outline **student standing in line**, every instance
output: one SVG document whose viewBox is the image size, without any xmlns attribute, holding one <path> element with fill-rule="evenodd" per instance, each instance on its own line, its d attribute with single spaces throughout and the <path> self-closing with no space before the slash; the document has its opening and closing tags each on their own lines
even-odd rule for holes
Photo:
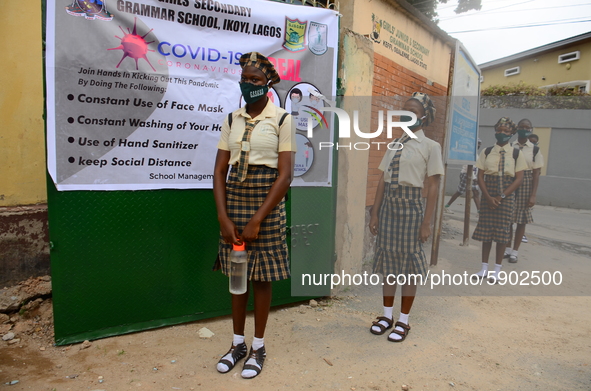
<svg viewBox="0 0 591 391">
<path fill-rule="evenodd" d="M 463 165 L 460 174 L 460 179 L 458 187 L 456 193 L 453 194 L 448 202 L 444 207 L 444 213 L 455 214 L 449 208 L 455 201 L 458 197 L 466 193 L 467 179 L 467 165 Z M 475 167 L 473 168 L 471 184 L 472 188 L 472 199 L 473 199 L 478 212 L 480 208 L 480 194 L 477 179 L 477 168 Z M 477 141 L 477 149 L 479 150 L 481 146 L 481 141 L 480 137 Z"/>
<path fill-rule="evenodd" d="M 539 142 L 539 138 L 537 134 L 532 133 L 528 136 L 528 140 L 535 146 L 538 146 Z"/>
<path fill-rule="evenodd" d="M 415 92 L 404 105 L 403 110 L 411 111 L 417 116 L 417 122 L 409 127 L 417 138 L 411 138 L 406 133 L 400 138 L 393 141 L 403 144 L 402 150 L 388 150 L 378 168 L 385 173 L 378 186 L 374 203 L 370 212 L 371 216 L 369 226 L 371 233 L 377 235 L 376 252 L 373 272 L 383 274 L 383 307 L 384 315 L 377 318 L 369 329 L 372 334 L 381 335 L 394 326 L 393 330 L 387 338 L 392 342 L 403 342 L 410 330 L 409 315 L 416 294 L 417 282 L 407 276 L 411 274 L 426 276 L 428 267 L 423 245 L 431 233 L 431 221 L 435 207 L 440 176 L 444 174 L 441 152 L 441 146 L 437 142 L 426 137 L 422 128 L 434 122 L 435 108 L 429 96 L 423 93 Z M 402 284 L 401 311 L 398 320 L 394 325 L 393 308 L 397 276 L 405 276 L 406 283 Z M 424 184 L 426 188 L 427 201 L 424 216 L 421 198 Z"/>
<path fill-rule="evenodd" d="M 517 124 L 518 141 L 513 143 L 513 147 L 521 151 L 527 164 L 527 169 L 524 170 L 523 179 L 522 183 L 515 192 L 515 207 L 512 222 L 517 224 L 515 231 L 514 244 L 512 249 L 510 240 L 504 254 L 509 256 L 509 263 L 516 263 L 518 260 L 518 250 L 522 241 L 525 236 L 526 224 L 534 223 L 531 211 L 536 202 L 536 197 L 541 169 L 544 165 L 544 159 L 537 146 L 533 145 L 528 139 L 532 133 L 533 127 L 530 119 L 523 119 Z"/>
<path fill-rule="evenodd" d="M 270 61 L 260 53 L 252 52 L 240 56 L 241 75 L 240 86 L 246 105 L 230 114 L 224 121 L 214 168 L 214 194 L 220 226 L 219 265 L 224 274 L 229 275 L 230 270 L 229 259 L 232 244 L 240 244 L 245 242 L 248 255 L 248 279 L 251 283 L 254 296 L 254 336 L 251 349 L 242 371 L 242 378 L 254 378 L 262 371 L 266 353 L 264 338 L 272 295 L 272 281 L 289 278 L 288 248 L 286 241 L 286 224 L 285 197 L 293 177 L 294 157 L 296 149 L 295 132 L 290 115 L 284 110 L 274 105 L 266 95 L 270 86 L 279 82 L 280 78 Z M 222 373 L 228 373 L 237 362 L 248 355 L 244 334 L 247 304 L 251 287 L 245 294 L 232 296 L 233 341 L 230 350 L 218 361 L 217 370 Z M 228 178 L 227 174 L 230 165 L 233 167 Z"/>
<path fill-rule="evenodd" d="M 475 240 L 482 241 L 482 268 L 476 275 L 481 278 L 488 277 L 492 282 L 496 282 L 498 274 L 501 270 L 504 250 L 511 237 L 510 228 L 515 200 L 514 192 L 523 181 L 523 171 L 528 168 L 522 152 L 513 148 L 508 142 L 515 133 L 516 126 L 508 117 L 502 117 L 494 126 L 497 143 L 481 152 L 476 165 L 478 169 L 478 182 L 482 193 L 481 206 L 478 222 L 472 237 Z M 496 244 L 496 263 L 494 272 L 488 273 L 488 262 L 493 240 Z"/>
</svg>

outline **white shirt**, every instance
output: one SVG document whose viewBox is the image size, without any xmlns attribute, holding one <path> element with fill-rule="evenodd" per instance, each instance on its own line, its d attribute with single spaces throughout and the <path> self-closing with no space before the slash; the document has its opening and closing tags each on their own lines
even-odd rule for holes
<svg viewBox="0 0 591 391">
<path fill-rule="evenodd" d="M 286 111 L 276 106 L 269 100 L 263 111 L 256 118 L 251 118 L 244 106 L 232 113 L 233 120 L 231 130 L 228 124 L 228 118 L 226 117 L 222 127 L 220 140 L 217 147 L 222 150 L 230 151 L 230 157 L 229 164 L 234 164 L 238 162 L 242 148 L 242 139 L 245 131 L 246 121 L 260 120 L 251 133 L 250 140 L 249 165 L 264 165 L 274 168 L 278 167 L 278 152 L 289 151 L 296 152 L 295 128 L 292 124 L 292 116 L 287 114 L 280 128 L 278 125 L 282 116 Z"/>
<path fill-rule="evenodd" d="M 527 169 L 527 164 L 521 150 L 516 161 L 513 159 L 513 147 L 508 143 L 502 147 L 497 144 L 496 143 L 487 157 L 485 153 L 486 149 L 483 150 L 480 154 L 476 165 L 478 169 L 483 170 L 484 174 L 489 175 L 495 175 L 500 176 L 502 171 L 499 171 L 500 153 L 501 149 L 505 151 L 504 172 L 506 176 L 514 177 L 516 172 L 522 171 Z"/>
<path fill-rule="evenodd" d="M 523 154 L 526 161 L 528 168 L 526 169 L 531 170 L 544 167 L 544 158 L 538 149 L 535 159 L 535 163 L 533 160 L 534 146 L 528 139 L 521 150 Z M 513 143 L 513 148 L 520 149 L 521 144 L 517 141 Z"/>
<path fill-rule="evenodd" d="M 423 184 L 425 177 L 444 174 L 444 170 L 440 144 L 435 141 L 430 139 L 425 136 L 422 129 L 414 133 L 418 137 L 415 139 L 411 139 L 406 142 L 401 152 L 398 181 L 400 185 L 423 188 Z M 381 162 L 378 168 L 384 172 L 384 181 L 389 184 L 391 180 L 391 174 L 388 169 L 396 151 L 388 149 Z"/>
</svg>

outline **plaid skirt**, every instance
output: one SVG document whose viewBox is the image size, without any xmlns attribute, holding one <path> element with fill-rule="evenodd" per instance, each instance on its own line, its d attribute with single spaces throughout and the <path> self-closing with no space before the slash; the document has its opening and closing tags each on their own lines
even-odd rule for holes
<svg viewBox="0 0 591 391">
<path fill-rule="evenodd" d="M 490 208 L 483 194 L 482 196 L 478 222 L 475 230 L 472 236 L 472 239 L 484 242 L 508 243 L 510 240 L 510 229 L 515 201 L 515 196 L 512 194 L 501 200 L 500 206 L 493 210 Z M 492 198 L 500 195 L 500 182 L 502 179 L 502 188 L 505 189 L 513 182 L 513 178 L 508 176 L 485 175 L 484 180 L 489 194 Z"/>
<path fill-rule="evenodd" d="M 387 183 L 379 215 L 379 225 L 374 262 L 373 272 L 385 275 L 391 274 L 396 275 L 402 274 L 406 275 L 413 274 L 426 276 L 427 270 L 427 262 L 422 243 L 419 239 L 420 227 L 423 221 L 423 211 L 421 197 L 422 189 L 417 187 L 399 186 L 395 189 L 391 189 L 391 184 Z"/>
<path fill-rule="evenodd" d="M 457 190 L 461 195 L 465 194 L 466 190 L 466 185 L 467 173 L 460 173 L 460 179 L 459 184 Z M 472 191 L 479 191 L 479 188 L 476 181 L 472 181 Z"/>
<path fill-rule="evenodd" d="M 523 182 L 515 192 L 515 208 L 512 222 L 519 224 L 528 224 L 533 223 L 533 218 L 529 204 L 529 200 L 533 187 L 533 174 L 532 170 L 525 170 L 524 173 Z"/>
<path fill-rule="evenodd" d="M 288 250 L 286 238 L 286 217 L 285 202 L 283 199 L 261 223 L 257 240 L 247 243 L 246 247 L 248 255 L 248 279 L 255 281 L 274 281 L 286 279 L 290 277 Z M 278 175 L 278 170 L 264 166 L 249 166 L 247 176 L 243 183 L 237 179 L 237 170 L 233 166 L 226 184 L 227 213 L 231 221 L 236 225 L 238 232 L 242 232 L 247 224 L 262 204 L 275 181 Z M 226 243 L 220 233 L 218 260 L 223 273 L 229 276 L 230 268 L 229 256 L 233 246 Z"/>
</svg>

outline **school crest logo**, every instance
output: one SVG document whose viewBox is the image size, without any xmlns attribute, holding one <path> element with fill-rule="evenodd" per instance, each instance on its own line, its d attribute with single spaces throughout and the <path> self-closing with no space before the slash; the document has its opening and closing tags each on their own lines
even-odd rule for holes
<svg viewBox="0 0 591 391">
<path fill-rule="evenodd" d="M 377 18 L 374 13 L 373 15 L 372 13 L 372 33 L 370 34 L 370 38 L 375 42 L 378 43 L 382 42 L 379 40 L 382 25 L 382 21 L 377 19 Z"/>
<path fill-rule="evenodd" d="M 82 16 L 89 20 L 93 20 L 97 19 L 105 21 L 110 21 L 113 19 L 113 15 L 109 12 L 107 10 L 105 2 L 100 0 L 74 0 L 70 5 L 65 7 L 67 13 L 73 16 Z"/>
<path fill-rule="evenodd" d="M 286 17 L 285 39 L 283 47 L 288 50 L 294 52 L 305 50 L 306 44 L 306 34 L 307 22 L 302 22 L 297 19 L 293 20 Z"/>
<path fill-rule="evenodd" d="M 328 25 L 315 22 L 312 21 L 308 30 L 308 47 L 311 52 L 316 55 L 321 55 L 325 53 L 328 49 L 327 41 L 328 29 Z"/>
</svg>

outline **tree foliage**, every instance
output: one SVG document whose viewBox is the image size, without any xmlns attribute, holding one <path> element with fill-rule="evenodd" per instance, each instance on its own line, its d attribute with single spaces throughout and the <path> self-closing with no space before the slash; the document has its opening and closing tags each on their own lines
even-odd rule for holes
<svg viewBox="0 0 591 391">
<path fill-rule="evenodd" d="M 433 21 L 437 23 L 437 18 L 438 14 L 436 9 L 439 3 L 443 4 L 447 4 L 449 0 L 406 0 L 416 8 Z M 458 4 L 454 12 L 457 14 L 463 13 L 472 10 L 481 10 L 481 0 L 459 0 Z"/>
</svg>

